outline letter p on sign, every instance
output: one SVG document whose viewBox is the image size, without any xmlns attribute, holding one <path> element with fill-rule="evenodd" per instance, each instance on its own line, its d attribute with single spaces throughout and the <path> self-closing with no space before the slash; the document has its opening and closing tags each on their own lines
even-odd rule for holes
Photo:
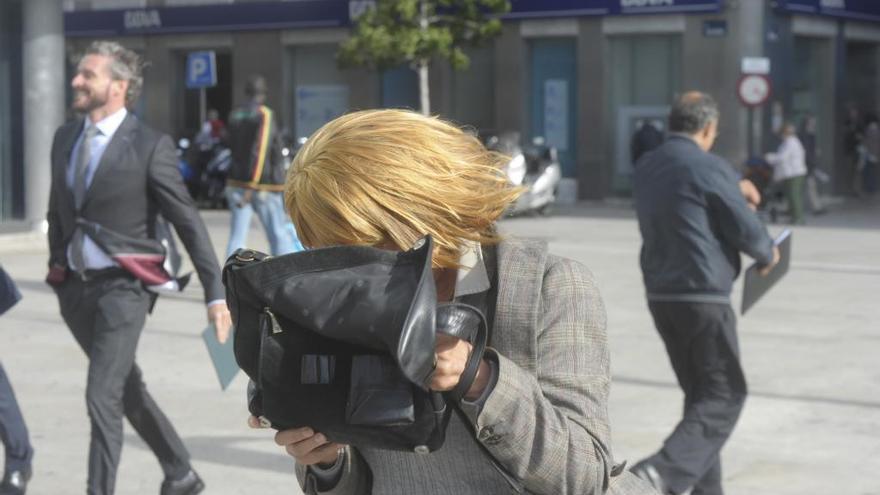
<svg viewBox="0 0 880 495">
<path fill-rule="evenodd" d="M 205 88 L 215 86 L 217 82 L 215 52 L 211 51 L 202 51 L 198 52 L 193 52 L 188 54 L 186 68 L 186 87 L 191 89 L 196 88 Z"/>
</svg>

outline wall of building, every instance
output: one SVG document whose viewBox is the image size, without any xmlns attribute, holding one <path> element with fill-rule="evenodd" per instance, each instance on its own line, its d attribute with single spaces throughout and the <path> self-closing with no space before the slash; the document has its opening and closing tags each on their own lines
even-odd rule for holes
<svg viewBox="0 0 880 495">
<path fill-rule="evenodd" d="M 719 103 L 722 116 L 720 135 L 714 151 L 736 165 L 746 161 L 751 123 L 736 94 L 742 56 L 770 55 L 773 60 L 774 99 L 789 113 L 799 97 L 792 59 L 809 42 L 816 46 L 817 66 L 833 67 L 847 63 L 839 53 L 836 30 L 841 24 L 848 27 L 848 39 L 862 43 L 878 37 L 877 25 L 779 12 L 770 3 L 746 1 L 721 2 L 721 12 L 701 14 L 689 13 L 568 18 L 506 20 L 501 35 L 479 56 L 475 71 L 458 74 L 439 61 L 431 69 L 432 112 L 464 123 L 497 130 L 518 130 L 528 140 L 533 127 L 530 52 L 533 41 L 560 38 L 573 40 L 575 47 L 574 71 L 577 86 L 570 111 L 576 115 L 575 181 L 579 198 L 598 198 L 627 193 L 626 179 L 621 180 L 621 136 L 615 91 L 619 91 L 620 40 L 637 51 L 627 61 L 637 66 L 658 52 L 669 58 L 668 79 L 655 88 L 656 96 L 644 97 L 644 88 L 632 90 L 643 95 L 632 97 L 634 107 L 643 99 L 656 109 L 669 104 L 674 92 L 695 89 L 711 93 Z M 249 73 L 263 73 L 270 87 L 268 104 L 275 109 L 283 126 L 290 128 L 296 121 L 296 86 L 302 84 L 333 84 L 347 86 L 348 107 L 353 110 L 382 105 L 382 74 L 361 69 L 338 71 L 330 55 L 307 76 L 297 65 L 297 47 L 335 46 L 348 35 L 345 27 L 220 33 L 160 35 L 123 38 L 124 43 L 138 47 L 151 62 L 142 106 L 147 121 L 166 132 L 180 132 L 182 59 L 188 51 L 200 49 L 224 50 L 232 55 L 232 97 L 236 104 L 242 102 L 244 81 Z M 817 73 L 816 113 L 828 129 L 841 113 L 841 77 L 829 70 Z M 764 152 L 774 145 L 770 111 L 763 107 L 754 112 L 756 152 Z M 76 9 L 127 5 L 140 0 L 106 0 L 106 5 L 87 0 L 74 0 Z M 204 4 L 206 0 L 146 0 L 146 7 Z M 839 141 L 832 132 L 820 132 L 820 148 L 837 151 Z M 722 21 L 725 27 L 720 37 L 705 34 L 706 23 Z M 871 86 L 873 103 L 880 102 L 880 85 Z M 651 40 L 661 40 L 669 48 L 657 52 Z M 874 66 L 880 67 L 880 50 L 876 51 Z M 311 53 L 312 61 L 316 50 L 300 49 L 300 54 Z M 81 45 L 86 40 L 74 39 L 70 43 Z M 486 106 L 475 111 L 480 101 Z"/>
</svg>

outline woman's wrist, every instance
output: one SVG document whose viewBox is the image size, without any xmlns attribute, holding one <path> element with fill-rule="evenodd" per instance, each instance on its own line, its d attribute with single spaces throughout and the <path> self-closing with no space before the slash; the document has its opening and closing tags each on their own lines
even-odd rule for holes
<svg viewBox="0 0 880 495">
<path fill-rule="evenodd" d="M 464 399 L 468 401 L 472 401 L 481 397 L 489 383 L 491 376 L 491 367 L 484 357 L 480 362 L 480 363 L 477 373 L 470 388 L 464 396 Z"/>
<path fill-rule="evenodd" d="M 331 459 L 329 458 L 330 456 L 328 455 L 328 459 L 320 461 L 315 465 L 318 469 L 327 470 L 334 468 L 338 464 L 342 458 L 344 453 L 344 449 L 345 448 L 341 447 L 336 451 L 336 455 Z"/>
</svg>

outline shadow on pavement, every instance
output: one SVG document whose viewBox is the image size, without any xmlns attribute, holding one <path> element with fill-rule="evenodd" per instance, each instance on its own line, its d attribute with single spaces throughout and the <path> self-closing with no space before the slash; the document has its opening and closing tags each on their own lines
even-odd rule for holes
<svg viewBox="0 0 880 495">
<path fill-rule="evenodd" d="M 816 397 L 804 395 L 793 395 L 764 392 L 749 390 L 749 396 L 769 399 L 829 405 L 876 409 L 880 409 L 880 402 L 853 400 L 822 397 Z M 611 381 L 615 382 L 659 388 L 664 388 L 679 389 L 678 385 L 674 383 L 615 375 Z"/>
<path fill-rule="evenodd" d="M 279 450 L 277 454 L 262 452 L 237 446 L 237 444 L 253 444 L 261 439 L 250 436 L 192 436 L 182 438 L 195 463 L 204 462 L 246 469 L 252 469 L 291 474 L 291 484 L 296 483 L 293 473 L 293 459 Z M 149 447 L 136 435 L 125 433 L 124 446 L 136 448 L 140 450 L 149 451 Z M 265 438 L 265 443 L 272 444 L 272 438 Z"/>
</svg>

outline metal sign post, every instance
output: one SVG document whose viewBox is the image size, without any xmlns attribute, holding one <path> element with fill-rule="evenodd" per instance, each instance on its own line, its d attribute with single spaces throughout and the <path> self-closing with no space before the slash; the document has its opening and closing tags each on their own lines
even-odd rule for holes
<svg viewBox="0 0 880 495">
<path fill-rule="evenodd" d="M 187 88 L 200 90 L 199 104 L 200 108 L 199 121 L 199 125 L 206 121 L 207 101 L 206 88 L 216 86 L 217 82 L 216 59 L 214 51 L 201 51 L 189 53 L 187 58 L 186 73 L 186 84 Z"/>
<path fill-rule="evenodd" d="M 756 155 L 756 144 L 758 140 L 756 135 L 759 131 L 760 126 L 756 119 L 755 108 L 762 106 L 770 97 L 772 90 L 771 83 L 767 75 L 770 71 L 770 59 L 763 57 L 743 57 L 741 65 L 742 75 L 737 84 L 737 94 L 740 101 L 747 109 L 747 145 L 749 158 Z"/>
</svg>

